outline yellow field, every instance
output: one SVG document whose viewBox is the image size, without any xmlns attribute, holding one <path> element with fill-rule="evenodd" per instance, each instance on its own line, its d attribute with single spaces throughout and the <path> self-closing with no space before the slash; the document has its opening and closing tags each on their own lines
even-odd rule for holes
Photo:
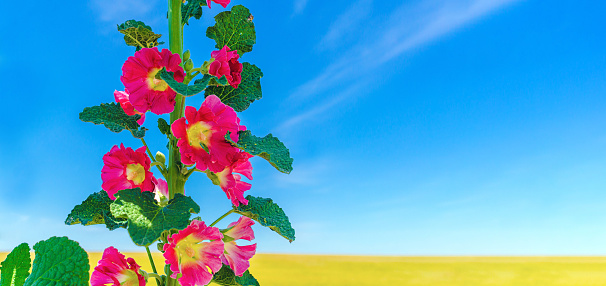
<svg viewBox="0 0 606 286">
<path fill-rule="evenodd" d="M 429 285 L 433 286 L 448 285 L 513 285 L 517 286 L 534 285 L 540 286 L 559 285 L 606 285 L 606 257 L 390 257 L 344 256 L 289 255 L 257 254 L 252 261 L 251 271 L 263 286 L 329 285 L 333 286 L 348 285 Z M 126 253 L 127 257 L 133 257 L 146 270 L 151 270 L 145 253 Z M 95 267 L 97 260 L 101 258 L 101 253 L 90 253 L 91 266 Z M 163 259 L 160 254 L 153 254 L 157 265 L 163 264 Z M 7 253 L 0 253 L 0 261 L 4 260 Z M 148 285 L 156 285 L 153 279 Z"/>
</svg>

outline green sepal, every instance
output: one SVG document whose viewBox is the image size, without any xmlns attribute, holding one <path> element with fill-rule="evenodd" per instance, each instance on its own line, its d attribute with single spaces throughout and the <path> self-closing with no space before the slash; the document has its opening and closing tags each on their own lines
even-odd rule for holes
<svg viewBox="0 0 606 286">
<path fill-rule="evenodd" d="M 186 4 L 182 4 L 182 24 L 185 25 L 185 24 L 189 25 L 189 20 L 192 16 L 196 19 L 200 19 L 202 17 L 203 13 L 202 6 L 207 6 L 206 0 L 189 0 Z"/>
<path fill-rule="evenodd" d="M 274 203 L 272 199 L 266 198 L 256 197 L 249 195 L 245 198 L 248 200 L 248 205 L 241 204 L 237 207 L 234 206 L 234 211 L 239 214 L 246 216 L 254 220 L 276 232 L 291 242 L 295 240 L 295 231 L 292 227 L 288 217 L 278 205 Z"/>
<path fill-rule="evenodd" d="M 147 129 L 140 126 L 137 122 L 142 116 L 137 114 L 132 116 L 127 115 L 119 104 L 115 103 L 108 103 L 97 106 L 84 108 L 84 110 L 78 115 L 81 121 L 93 123 L 97 125 L 102 124 L 111 131 L 118 133 L 124 130 L 130 131 L 135 138 L 143 138 Z"/>
<path fill-rule="evenodd" d="M 183 229 L 189 225 L 191 213 L 198 213 L 201 209 L 191 198 L 180 194 L 176 194 L 174 199 L 170 200 L 166 206 L 160 206 L 154 198 L 154 192 L 141 192 L 139 188 L 118 191 L 117 198 L 110 206 L 111 211 L 114 216 L 120 218 L 124 218 L 128 220 L 127 230 L 134 243 L 140 246 L 148 246 L 161 237 L 163 231 L 173 229 Z"/>
<path fill-rule="evenodd" d="M 143 48 L 152 48 L 164 43 L 157 40 L 163 35 L 153 33 L 151 27 L 147 25 L 140 21 L 133 20 L 129 20 L 124 23 L 119 25 L 118 26 L 118 31 L 125 35 L 124 39 L 127 45 L 136 47 L 137 51 Z"/>
<path fill-rule="evenodd" d="M 279 171 L 288 174 L 293 170 L 292 166 L 293 160 L 290 156 L 289 150 L 285 146 L 278 138 L 274 137 L 271 133 L 262 138 L 252 135 L 251 131 L 248 130 L 244 131 L 239 131 L 238 134 L 239 138 L 237 143 L 231 140 L 230 136 L 231 132 L 227 132 L 224 138 L 234 146 L 250 154 L 264 158 L 266 160 Z"/>
<path fill-rule="evenodd" d="M 208 28 L 206 32 L 207 37 L 215 40 L 217 49 L 221 49 L 225 46 L 227 46 L 232 50 L 237 50 L 240 57 L 244 53 L 252 51 L 253 46 L 256 42 L 256 36 L 254 24 L 252 20 L 252 16 L 249 10 L 245 7 L 241 5 L 236 5 L 229 11 L 221 12 L 215 16 L 216 24 L 213 26 Z"/>
<path fill-rule="evenodd" d="M 0 286 L 22 286 L 29 275 L 29 270 L 31 265 L 30 249 L 28 243 L 22 243 L 11 251 L 6 258 L 0 265 Z"/>
<path fill-rule="evenodd" d="M 204 74 L 203 78 L 196 80 L 193 85 L 189 85 L 179 82 L 174 79 L 174 73 L 165 70 L 167 69 L 163 68 L 158 74 L 162 80 L 164 80 L 169 86 L 173 90 L 182 95 L 187 97 L 192 96 L 201 92 L 208 87 L 209 83 L 213 80 L 217 83 L 221 85 L 227 85 L 228 83 L 227 79 L 224 75 L 220 78 L 208 74 Z"/>
<path fill-rule="evenodd" d="M 161 133 L 167 136 L 169 136 L 171 133 L 170 125 L 168 123 L 165 119 L 161 118 L 159 118 L 158 121 L 158 127 Z"/>
<path fill-rule="evenodd" d="M 212 86 L 207 88 L 205 92 L 206 97 L 213 94 L 219 97 L 223 103 L 231 107 L 237 112 L 241 112 L 247 109 L 253 101 L 261 99 L 262 93 L 260 80 L 263 76 L 263 72 L 256 66 L 247 62 L 243 63 L 242 80 L 237 89 L 236 89 L 231 86 Z"/>
<path fill-rule="evenodd" d="M 233 271 L 229 266 L 224 264 L 220 270 L 214 274 L 212 282 L 224 286 L 261 286 L 251 273 L 247 270 L 243 273 L 241 277 L 235 275 Z"/>
<path fill-rule="evenodd" d="M 24 286 L 48 286 L 61 286 L 65 285 L 76 286 L 84 286 L 89 285 L 89 273 L 90 267 L 87 253 L 77 242 L 70 240 L 66 237 L 51 237 L 49 240 L 41 241 L 34 245 L 35 257 L 31 274 L 27 279 Z"/>
<path fill-rule="evenodd" d="M 112 215 L 110 208 L 112 201 L 106 192 L 103 190 L 92 194 L 84 201 L 79 205 L 75 206 L 64 222 L 68 225 L 81 224 L 85 226 L 100 224 L 105 224 L 109 230 L 114 230 L 121 227 L 126 228 L 127 220 L 125 219 L 117 218 Z"/>
</svg>

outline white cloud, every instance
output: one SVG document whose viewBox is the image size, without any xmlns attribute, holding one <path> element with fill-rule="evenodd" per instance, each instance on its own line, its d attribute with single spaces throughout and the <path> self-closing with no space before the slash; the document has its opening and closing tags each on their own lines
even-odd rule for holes
<svg viewBox="0 0 606 286">
<path fill-rule="evenodd" d="M 318 46 L 319 49 L 333 48 L 335 46 L 348 34 L 354 32 L 357 27 L 368 17 L 373 6 L 372 0 L 360 0 L 355 3 L 337 18 L 331 25 L 328 31 L 320 42 Z"/>
<path fill-rule="evenodd" d="M 407 3 L 396 9 L 382 21 L 373 19 L 364 22 L 370 23 L 377 22 L 377 24 L 366 26 L 371 31 L 383 31 L 372 37 L 362 38 L 348 50 L 341 51 L 342 56 L 326 66 L 323 71 L 296 89 L 289 98 L 289 102 L 299 103 L 321 95 L 326 99 L 317 106 L 292 117 L 278 128 L 291 127 L 313 117 L 322 111 L 352 96 L 358 95 L 361 90 L 367 87 L 370 80 L 365 84 L 356 84 L 346 92 L 338 93 L 334 96 L 329 96 L 331 89 L 349 85 L 355 80 L 368 77 L 383 66 L 406 52 L 431 42 L 503 7 L 519 0 L 464 0 L 460 1 L 432 0 L 420 2 L 414 5 Z M 341 26 L 355 25 L 354 21 L 348 22 L 344 20 L 340 25 L 338 20 L 325 36 L 321 43 L 326 41 L 336 43 L 343 33 L 336 30 Z M 356 4 L 342 14 L 338 19 L 344 19 L 354 11 L 359 4 Z"/>
<path fill-rule="evenodd" d="M 307 5 L 308 1 L 309 0 L 295 0 L 294 3 L 294 9 L 293 13 L 294 15 L 301 14 L 305 9 Z"/>
<path fill-rule="evenodd" d="M 129 19 L 140 17 L 147 14 L 155 7 L 159 0 L 128 0 L 118 1 L 96 0 L 91 0 L 91 8 L 97 12 L 100 20 L 106 22 L 117 23 Z"/>
</svg>

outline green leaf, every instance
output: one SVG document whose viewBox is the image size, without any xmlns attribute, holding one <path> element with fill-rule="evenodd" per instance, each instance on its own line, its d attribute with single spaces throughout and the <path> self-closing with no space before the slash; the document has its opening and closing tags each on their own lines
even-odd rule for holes
<svg viewBox="0 0 606 286">
<path fill-rule="evenodd" d="M 143 22 L 134 20 L 129 20 L 124 23 L 119 25 L 118 26 L 118 31 L 125 35 L 124 39 L 127 45 L 136 47 L 137 51 L 143 48 L 152 48 L 162 44 L 157 41 L 163 35 L 153 33 L 151 27 L 144 24 Z"/>
<path fill-rule="evenodd" d="M 99 224 L 105 224 L 110 231 L 121 227 L 126 228 L 127 220 L 114 217 L 111 213 L 110 208 L 112 202 L 105 190 L 103 190 L 92 194 L 84 201 L 79 205 L 75 206 L 64 222 L 68 225 L 81 224 L 85 226 Z"/>
<path fill-rule="evenodd" d="M 223 103 L 232 107 L 236 112 L 241 112 L 247 109 L 253 101 L 261 99 L 262 95 L 260 80 L 263 76 L 263 74 L 257 66 L 247 63 L 243 63 L 242 80 L 237 89 L 230 86 L 212 86 L 206 89 L 205 94 L 207 96 L 213 94 L 219 97 Z"/>
<path fill-rule="evenodd" d="M 139 115 L 128 116 L 119 104 L 115 103 L 110 103 L 106 104 L 101 104 L 100 106 L 86 107 L 79 115 L 80 120 L 93 123 L 97 125 L 102 124 L 111 131 L 118 133 L 124 130 L 130 131 L 135 138 L 143 138 L 147 129 L 140 126 L 137 122 L 141 116 Z"/>
<path fill-rule="evenodd" d="M 161 235 L 163 231 L 173 229 L 183 229 L 189 225 L 191 213 L 198 213 L 201 209 L 192 199 L 181 194 L 176 194 L 174 199 L 170 201 L 165 207 L 159 206 L 152 192 L 141 192 L 139 188 L 119 191 L 116 196 L 118 198 L 111 204 L 110 208 L 112 213 L 115 217 L 128 219 L 128 232 L 134 243 L 140 246 L 148 246 L 157 240 Z"/>
<path fill-rule="evenodd" d="M 0 286 L 22 286 L 29 275 L 29 270 L 31 266 L 30 249 L 28 243 L 22 243 L 11 251 L 6 258 L 0 265 Z"/>
<path fill-rule="evenodd" d="M 189 0 L 186 4 L 182 4 L 182 24 L 185 25 L 185 24 L 189 25 L 189 20 L 192 16 L 196 19 L 200 19 L 203 13 L 202 8 L 202 6 L 207 6 L 206 0 Z"/>
<path fill-rule="evenodd" d="M 172 133 L 171 132 L 170 126 L 165 119 L 161 118 L 159 118 L 158 121 L 158 127 L 161 133 L 167 136 L 168 136 Z"/>
<path fill-rule="evenodd" d="M 292 227 L 288 218 L 282 209 L 278 205 L 274 203 L 272 199 L 266 198 L 256 197 L 249 195 L 245 198 L 249 201 L 248 205 L 241 204 L 237 207 L 234 206 L 234 211 L 239 214 L 246 216 L 258 222 L 262 225 L 268 227 L 287 239 L 291 242 L 295 240 L 295 231 Z"/>
<path fill-rule="evenodd" d="M 240 56 L 244 53 L 252 51 L 252 47 L 256 42 L 256 35 L 251 13 L 247 8 L 241 5 L 238 5 L 233 7 L 231 11 L 221 12 L 215 16 L 216 24 L 213 26 L 208 28 L 206 32 L 207 37 L 215 40 L 217 49 L 221 49 L 226 45 L 232 50 L 237 50 Z"/>
<path fill-rule="evenodd" d="M 282 142 L 271 134 L 269 134 L 262 138 L 255 136 L 248 130 L 247 131 L 238 131 L 239 139 L 237 143 L 233 142 L 230 137 L 230 131 L 225 135 L 225 139 L 233 145 L 250 154 L 253 155 L 259 156 L 267 160 L 274 167 L 281 172 L 289 174 L 292 170 L 292 166 L 293 160 L 290 156 L 289 151 Z"/>
<path fill-rule="evenodd" d="M 227 265 L 223 265 L 221 269 L 216 273 L 214 275 L 212 281 L 217 284 L 225 286 L 260 286 L 257 280 L 252 276 L 248 270 L 244 272 L 241 277 L 235 275 L 231 268 Z"/>
<path fill-rule="evenodd" d="M 65 285 L 76 286 L 84 286 L 89 285 L 89 271 L 90 267 L 87 253 L 77 242 L 70 240 L 66 237 L 52 237 L 45 241 L 41 241 L 34 245 L 35 255 L 32 272 L 24 284 L 26 286 L 61 286 Z"/>
<path fill-rule="evenodd" d="M 214 76 L 207 74 L 204 75 L 203 78 L 196 80 L 193 85 L 189 85 L 181 83 L 175 80 L 172 72 L 168 72 L 164 67 L 159 73 L 161 79 L 165 81 L 169 86 L 171 88 L 178 93 L 184 96 L 192 96 L 201 92 L 208 87 L 209 83 L 213 80 L 217 83 L 223 85 L 227 85 L 228 83 L 227 79 L 224 75 L 220 79 Z"/>
</svg>

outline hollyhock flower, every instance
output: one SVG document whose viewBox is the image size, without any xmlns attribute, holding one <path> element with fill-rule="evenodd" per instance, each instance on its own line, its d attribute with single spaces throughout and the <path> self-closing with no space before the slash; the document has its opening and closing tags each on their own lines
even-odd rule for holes
<svg viewBox="0 0 606 286">
<path fill-rule="evenodd" d="M 244 126 L 238 125 L 240 121 L 235 112 L 232 108 L 222 103 L 218 97 L 214 95 L 209 95 L 202 104 L 198 111 L 193 107 L 187 106 L 185 110 L 185 117 L 177 120 L 171 125 L 171 129 L 174 136 L 179 138 L 178 145 L 181 155 L 182 162 L 187 165 L 196 164 L 197 169 L 204 170 L 209 169 L 214 172 L 218 172 L 223 171 L 225 167 L 231 164 L 227 155 L 230 153 L 237 153 L 239 150 L 224 139 L 226 134 L 230 130 L 232 140 L 237 143 L 238 137 L 237 131 L 246 129 Z"/>
<path fill-rule="evenodd" d="M 168 200 L 169 195 L 168 186 L 166 181 L 160 178 L 160 179 L 153 178 L 153 182 L 155 186 L 154 192 L 156 201 L 161 202 L 167 202 Z"/>
<path fill-rule="evenodd" d="M 95 267 L 90 280 L 91 286 L 100 286 L 111 285 L 118 286 L 122 285 L 127 286 L 144 286 L 146 283 L 145 279 L 139 271 L 140 267 L 133 258 L 125 259 L 125 255 L 121 254 L 116 248 L 109 246 L 111 247 L 106 248 L 97 266 Z"/>
<path fill-rule="evenodd" d="M 211 1 L 221 5 L 225 9 L 230 2 L 230 0 L 207 0 L 207 5 L 209 8 L 210 10 L 211 6 Z"/>
<path fill-rule="evenodd" d="M 175 81 L 182 82 L 185 76 L 183 68 L 179 66 L 181 59 L 178 54 L 173 54 L 167 49 L 163 49 L 160 53 L 155 46 L 154 48 L 143 48 L 127 59 L 122 68 L 123 73 L 121 80 L 126 88 L 130 91 L 130 101 L 136 110 L 140 112 L 145 112 L 149 110 L 156 114 L 171 113 L 174 109 L 176 92 L 170 88 L 164 80 L 157 79 L 156 75 L 163 67 L 170 72 L 174 72 Z"/>
<path fill-rule="evenodd" d="M 224 74 L 227 79 L 229 84 L 234 88 L 238 88 L 238 86 L 241 82 L 241 74 L 243 69 L 243 65 L 238 61 L 239 57 L 237 51 L 230 51 L 229 46 L 225 46 L 220 50 L 211 52 L 211 56 L 213 59 L 212 63 L 209 66 L 209 74 L 221 78 Z"/>
<path fill-rule="evenodd" d="M 117 103 L 119 103 L 127 115 L 132 116 L 136 114 L 141 115 L 141 118 L 136 122 L 140 125 L 144 124 L 145 118 L 145 113 L 140 112 L 136 110 L 135 110 L 133 106 L 129 100 L 129 93 L 127 89 L 124 90 L 126 91 L 119 91 L 115 90 L 114 92 L 114 96 Z"/>
<path fill-rule="evenodd" d="M 227 196 L 232 202 L 234 206 L 238 206 L 241 204 L 247 205 L 249 201 L 244 198 L 243 193 L 251 188 L 251 184 L 241 181 L 241 176 L 234 173 L 240 173 L 252 181 L 252 165 L 248 160 L 253 156 L 245 152 L 234 153 L 228 154 L 228 158 L 231 158 L 231 164 L 224 169 L 224 170 L 213 175 L 208 175 L 214 183 L 220 186 Z"/>
<path fill-rule="evenodd" d="M 256 252 L 256 243 L 251 245 L 239 246 L 236 244 L 236 240 L 241 239 L 251 241 L 254 237 L 254 233 L 251 227 L 255 222 L 251 219 L 242 215 L 237 222 L 234 222 L 228 225 L 228 230 L 224 232 L 224 252 L 221 257 L 223 264 L 229 265 L 237 276 L 241 276 L 248 269 L 250 265 L 249 261 Z"/>
<path fill-rule="evenodd" d="M 176 279 L 179 273 L 183 276 L 177 280 L 183 286 L 206 285 L 211 281 L 213 274 L 221 269 L 222 263 L 220 257 L 224 250 L 223 236 L 217 227 L 207 227 L 203 221 L 193 220 L 188 227 L 169 237 L 167 242 L 163 247 L 165 260 L 166 264 L 170 264 L 170 270 L 174 273 L 170 276 Z"/>
<path fill-rule="evenodd" d="M 115 195 L 119 190 L 139 188 L 143 191 L 154 191 L 155 187 L 153 181 L 153 175 L 150 171 L 150 166 L 151 162 L 145 151 L 146 149 L 144 146 L 136 150 L 129 147 L 126 149 L 122 143 L 119 148 L 116 144 L 108 153 L 103 156 L 104 165 L 102 169 L 102 189 L 106 191 L 111 199 L 115 200 Z"/>
</svg>

